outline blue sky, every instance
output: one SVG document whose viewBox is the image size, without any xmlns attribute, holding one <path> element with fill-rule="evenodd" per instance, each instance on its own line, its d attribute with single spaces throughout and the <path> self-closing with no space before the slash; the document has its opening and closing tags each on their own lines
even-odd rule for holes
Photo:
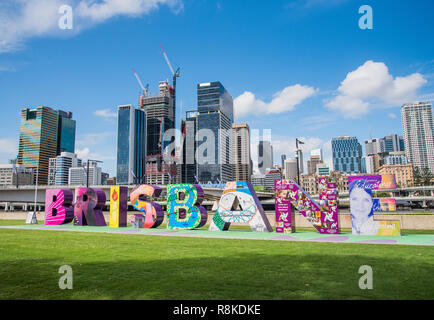
<svg viewBox="0 0 434 320">
<path fill-rule="evenodd" d="M 151 92 L 157 93 L 159 81 L 172 77 L 159 48 L 163 45 L 173 65 L 181 67 L 181 76 L 178 80 L 177 104 L 185 110 L 196 109 L 196 84 L 202 82 L 221 81 L 235 100 L 236 122 L 247 122 L 252 129 L 271 129 L 276 163 L 280 163 L 280 154 L 285 153 L 293 157 L 295 136 L 305 139 L 305 160 L 311 149 L 323 147 L 326 161 L 330 162 L 330 139 L 342 135 L 357 136 L 362 143 L 371 136 L 380 137 L 394 133 L 401 134 L 400 104 L 417 100 L 434 100 L 434 63 L 433 22 L 434 1 L 407 1 L 306 0 L 286 1 L 114 0 L 97 1 L 77 0 L 41 0 L 15 1 L 5 0 L 0 5 L 0 116 L 3 120 L 0 129 L 0 164 L 16 156 L 19 133 L 19 112 L 21 108 L 41 105 L 72 111 L 77 122 L 77 152 L 85 159 L 89 157 L 104 160 L 103 169 L 114 175 L 116 162 L 116 107 L 121 104 L 137 104 L 139 88 L 131 70 L 133 66 L 145 84 L 149 83 Z M 63 3 L 73 7 L 74 26 L 72 30 L 58 29 L 59 8 Z M 359 7 L 366 4 L 373 8 L 373 30 L 359 29 Z"/>
</svg>

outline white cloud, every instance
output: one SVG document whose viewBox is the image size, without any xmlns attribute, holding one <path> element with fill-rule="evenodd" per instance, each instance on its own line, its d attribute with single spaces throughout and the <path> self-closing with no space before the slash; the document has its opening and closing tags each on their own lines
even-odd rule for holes
<svg viewBox="0 0 434 320">
<path fill-rule="evenodd" d="M 114 155 L 104 155 L 98 152 L 91 151 L 90 147 L 86 147 L 82 149 L 76 149 L 76 153 L 78 158 L 84 161 L 86 161 L 89 159 L 102 161 L 106 164 L 107 162 L 110 163 L 115 160 L 116 160 L 116 156 Z"/>
<path fill-rule="evenodd" d="M 106 142 L 110 142 L 110 144 L 116 135 L 116 131 L 107 131 L 105 132 L 91 133 L 83 134 L 78 137 L 76 141 L 76 146 L 79 147 L 86 147 L 105 144 L 104 143 Z"/>
<path fill-rule="evenodd" d="M 257 115 L 266 113 L 269 114 L 277 114 L 292 111 L 294 107 L 313 95 L 314 95 L 317 90 L 312 87 L 297 84 L 292 86 L 289 86 L 274 94 L 271 102 L 267 103 L 260 99 L 257 99 L 253 93 L 246 91 L 234 100 L 234 111 L 236 117 L 241 117 L 252 113 Z"/>
<path fill-rule="evenodd" d="M 183 8 L 182 3 L 175 0 L 106 0 L 101 2 L 96 3 L 93 1 L 81 1 L 76 8 L 77 14 L 81 17 L 88 18 L 95 22 L 101 22 L 118 15 L 139 16 L 145 13 L 149 13 L 152 9 L 157 9 L 161 4 L 165 4 L 173 8 L 178 8 L 175 10 L 179 10 Z"/>
<path fill-rule="evenodd" d="M 14 71 L 16 70 L 12 67 L 8 66 L 0 65 L 0 72 L 5 72 Z"/>
<path fill-rule="evenodd" d="M 18 154 L 18 150 L 17 139 L 9 138 L 3 138 L 1 139 L 0 140 L 0 154 L 7 155 L 15 156 Z"/>
<path fill-rule="evenodd" d="M 356 118 L 368 113 L 374 103 L 379 102 L 391 105 L 401 105 L 404 103 L 415 99 L 417 91 L 427 81 L 422 74 L 416 73 L 403 77 L 393 77 L 384 63 L 369 60 L 352 72 L 348 73 L 338 89 L 338 95 L 330 101 L 325 104 L 330 109 L 340 111 L 346 118 Z"/>
<path fill-rule="evenodd" d="M 305 117 L 307 118 L 302 119 L 300 123 L 302 124 L 305 131 L 312 131 L 321 129 L 329 126 L 336 122 L 336 116 L 332 114 L 328 113 L 326 114 L 321 114 L 313 116 Z"/>
<path fill-rule="evenodd" d="M 284 154 L 289 158 L 295 158 L 295 151 L 296 147 L 295 142 L 296 137 L 275 136 L 271 136 L 271 144 L 273 147 L 273 156 L 274 164 L 281 165 L 281 155 Z M 315 149 L 323 148 L 324 143 L 322 139 L 317 137 L 298 137 L 305 144 L 300 144 L 299 148 L 303 150 L 303 157 L 304 167 L 307 171 L 307 161 L 310 156 L 310 152 Z M 254 174 L 258 174 L 259 172 L 257 168 L 258 162 L 258 154 L 257 150 L 258 146 L 257 142 L 255 143 L 251 143 L 251 154 L 253 165 Z"/>
<path fill-rule="evenodd" d="M 85 161 L 88 159 L 99 160 L 104 162 L 100 165 L 103 169 L 103 171 L 111 174 L 112 176 L 116 174 L 116 132 L 112 131 L 108 131 L 106 132 L 94 133 L 90 133 L 81 135 L 76 141 L 76 148 L 75 153 L 79 156 L 77 157 Z"/>
<path fill-rule="evenodd" d="M 277 136 L 272 138 L 272 144 L 274 153 L 278 155 L 285 154 L 290 158 L 295 156 L 295 152 L 296 146 L 295 142 L 296 138 L 294 137 L 287 137 Z M 309 157 L 312 150 L 320 148 L 323 142 L 321 138 L 315 137 L 298 137 L 305 144 L 300 144 L 299 148 L 303 150 L 303 157 L 307 159 Z M 279 158 L 274 161 L 276 163 L 280 163 L 280 155 Z"/>
<path fill-rule="evenodd" d="M 183 9 L 183 4 L 181 0 L 103 0 L 99 1 L 87 0 L 3 0 L 0 6 L 0 52 L 7 52 L 22 49 L 24 40 L 34 37 L 49 35 L 66 35 L 76 34 L 84 29 L 105 21 L 111 18 L 122 15 L 134 17 L 138 17 L 149 13 L 153 10 L 157 10 L 162 5 L 167 5 L 176 13 Z M 59 14 L 59 8 L 65 4 L 70 5 L 73 10 L 73 30 L 69 32 L 59 29 L 58 24 L 60 18 L 64 14 Z"/>
<path fill-rule="evenodd" d="M 397 118 L 397 115 L 393 113 L 388 113 L 388 117 L 393 119 Z"/>
<path fill-rule="evenodd" d="M 115 118 L 117 117 L 117 113 L 112 111 L 113 110 L 107 109 L 104 109 L 100 110 L 96 110 L 94 113 L 94 115 L 108 119 L 109 118 Z"/>
<path fill-rule="evenodd" d="M 79 159 L 87 159 L 89 158 L 90 150 L 89 148 L 86 148 L 82 149 L 76 149 L 76 153 Z"/>
</svg>

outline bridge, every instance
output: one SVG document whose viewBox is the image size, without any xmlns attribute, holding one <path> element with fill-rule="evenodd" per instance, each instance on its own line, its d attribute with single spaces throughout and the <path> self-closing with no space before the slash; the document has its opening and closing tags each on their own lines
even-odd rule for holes
<svg viewBox="0 0 434 320">
<path fill-rule="evenodd" d="M 19 189 L 14 186 L 4 186 L 0 188 L 0 207 L 7 211 L 17 209 L 21 209 L 25 211 L 33 210 L 35 199 L 35 186 L 19 186 Z M 395 189 L 373 190 L 374 198 L 376 193 L 382 192 L 391 193 L 392 197 L 396 199 L 397 203 L 407 203 L 410 205 L 418 204 L 422 207 L 430 206 L 434 206 L 434 186 L 427 186 L 423 187 L 414 187 Z M 203 205 L 207 207 L 214 207 L 222 195 L 223 189 L 213 186 L 209 187 L 202 185 L 205 195 Z M 45 190 L 54 188 L 69 189 L 75 194 L 75 188 L 84 186 L 72 186 L 66 185 L 64 186 L 38 186 L 38 190 L 36 200 L 37 209 L 40 211 L 44 206 L 45 202 Z M 271 208 L 274 204 L 274 193 L 256 191 L 257 195 L 264 207 Z M 349 207 L 349 196 L 348 192 L 341 192 L 339 195 L 339 202 L 340 206 Z M 113 186 L 105 185 L 91 186 L 89 187 L 102 189 L 105 192 L 108 206 L 110 199 L 110 188 Z M 163 186 L 159 186 L 163 191 L 160 197 L 154 200 L 161 204 L 165 205 L 165 197 L 167 190 L 166 184 Z M 128 186 L 129 193 L 138 186 L 133 185 Z M 318 199 L 318 194 L 311 197 L 316 200 Z M 408 194 L 408 196 L 402 196 L 402 194 Z"/>
<path fill-rule="evenodd" d="M 19 186 L 19 189 L 14 186 L 5 186 L 0 188 L 0 208 L 4 208 L 7 212 L 16 208 L 22 208 L 23 211 L 33 210 L 35 202 L 35 186 Z M 68 189 L 72 191 L 75 197 L 75 188 L 84 187 L 82 186 L 74 186 L 67 185 L 63 186 L 38 186 L 36 197 L 36 204 L 39 211 L 42 209 L 45 203 L 45 191 L 48 189 Z M 205 194 L 205 198 L 203 204 L 206 206 L 213 206 L 221 197 L 223 190 L 222 188 L 208 187 L 206 185 L 202 185 Z M 99 188 L 105 192 L 107 201 L 106 205 L 109 205 L 110 199 L 110 188 L 113 186 L 107 185 L 102 185 L 98 186 L 89 186 L 92 188 Z M 157 203 L 165 204 L 167 189 L 166 185 L 162 186 L 158 186 L 162 189 L 162 193 L 160 197 L 155 199 Z M 260 200 L 261 199 L 271 199 L 274 197 L 274 193 L 264 192 L 256 192 Z M 137 187 L 136 185 L 128 185 L 129 193 Z"/>
</svg>

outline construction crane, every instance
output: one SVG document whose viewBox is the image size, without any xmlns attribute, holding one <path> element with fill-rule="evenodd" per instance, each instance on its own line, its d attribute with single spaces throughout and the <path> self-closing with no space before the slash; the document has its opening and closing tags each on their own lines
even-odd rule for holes
<svg viewBox="0 0 434 320">
<path fill-rule="evenodd" d="M 143 85 L 143 84 L 140 79 L 134 68 L 132 68 L 133 73 L 136 78 L 139 85 L 143 91 L 143 95 L 146 97 L 148 93 L 149 88 L 149 84 L 147 84 L 146 89 Z"/>
<path fill-rule="evenodd" d="M 180 68 L 177 68 L 175 72 L 174 70 L 163 47 L 161 45 L 161 49 L 164 57 L 168 65 L 173 77 L 173 81 L 172 85 L 174 90 L 174 110 L 176 110 L 176 78 L 180 76 Z"/>
</svg>

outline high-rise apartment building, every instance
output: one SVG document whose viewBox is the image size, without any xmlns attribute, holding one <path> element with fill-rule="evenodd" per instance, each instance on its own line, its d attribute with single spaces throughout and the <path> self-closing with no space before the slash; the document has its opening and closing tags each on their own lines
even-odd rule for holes
<svg viewBox="0 0 434 320">
<path fill-rule="evenodd" d="M 335 171 L 339 171 L 343 173 L 362 173 L 362 148 L 356 137 L 342 136 L 337 138 L 333 138 L 332 141 L 333 166 Z"/>
<path fill-rule="evenodd" d="M 401 116 L 405 145 L 405 151 L 408 159 L 414 167 L 417 167 L 422 170 L 427 167 L 434 174 L 434 124 L 433 119 L 432 104 L 428 102 L 414 102 L 416 103 L 404 104 L 401 109 Z"/>
<path fill-rule="evenodd" d="M 307 161 L 308 175 L 310 175 L 315 174 L 317 170 L 316 169 L 319 164 L 323 163 L 322 158 L 322 150 L 320 149 L 316 149 L 311 151 L 311 155 L 309 160 Z"/>
<path fill-rule="evenodd" d="M 147 123 L 146 118 L 146 114 L 142 109 L 137 109 L 130 105 L 118 106 L 118 126 L 117 149 L 117 183 L 122 184 L 145 183 L 146 161 L 146 151 L 147 147 L 146 134 Z"/>
<path fill-rule="evenodd" d="M 234 172 L 233 176 L 235 181 L 250 181 L 252 173 L 251 163 L 250 144 L 250 130 L 248 124 L 233 124 L 233 146 L 234 168 Z"/>
<path fill-rule="evenodd" d="M 370 155 L 377 154 L 382 152 L 381 146 L 380 139 L 375 138 L 375 139 L 366 140 L 365 143 L 365 151 L 366 155 Z"/>
<path fill-rule="evenodd" d="M 386 136 L 382 138 L 376 138 L 365 141 L 365 149 L 366 155 L 371 155 L 375 154 L 384 153 L 404 151 L 405 148 L 404 143 L 404 139 L 400 136 L 396 134 L 391 134 L 393 135 Z"/>
<path fill-rule="evenodd" d="M 98 163 L 90 160 L 89 165 L 89 170 L 87 170 L 87 167 L 73 167 L 69 168 L 69 175 L 68 184 L 74 186 L 85 186 L 89 181 L 89 186 L 96 186 L 101 185 L 102 181 L 102 168 L 98 167 Z M 89 177 L 87 181 L 87 171 L 89 172 Z"/>
<path fill-rule="evenodd" d="M 404 151 L 399 151 L 397 152 L 389 152 L 384 158 L 384 164 L 391 165 L 405 165 L 409 163 L 408 159 Z"/>
<path fill-rule="evenodd" d="M 258 167 L 259 171 L 261 174 L 265 174 L 267 170 L 268 169 L 273 168 L 274 161 L 273 160 L 273 148 L 270 142 L 271 141 L 268 141 L 260 140 L 258 144 Z"/>
<path fill-rule="evenodd" d="M 197 177 L 201 183 L 215 182 L 225 182 L 233 180 L 232 129 L 233 119 L 233 101 L 232 97 L 220 82 L 216 82 L 202 83 L 197 85 L 197 92 L 198 112 L 197 119 L 198 141 L 197 146 L 198 150 L 197 163 Z"/>
<path fill-rule="evenodd" d="M 27 168 L 32 168 L 34 172 L 35 183 L 47 185 L 48 181 L 48 175 L 49 159 L 57 156 L 58 146 L 58 139 L 59 117 L 58 112 L 48 107 L 41 106 L 34 109 L 23 108 L 21 111 L 20 138 L 19 139 L 18 164 L 23 165 Z"/>
<path fill-rule="evenodd" d="M 295 159 L 286 159 L 284 165 L 284 176 L 286 179 L 290 179 L 297 180 L 297 160 Z"/>
<path fill-rule="evenodd" d="M 48 185 L 67 185 L 69 180 L 69 168 L 74 167 L 82 167 L 82 160 L 77 158 L 76 154 L 68 152 L 62 152 L 59 156 L 49 159 L 49 166 Z"/>
</svg>

